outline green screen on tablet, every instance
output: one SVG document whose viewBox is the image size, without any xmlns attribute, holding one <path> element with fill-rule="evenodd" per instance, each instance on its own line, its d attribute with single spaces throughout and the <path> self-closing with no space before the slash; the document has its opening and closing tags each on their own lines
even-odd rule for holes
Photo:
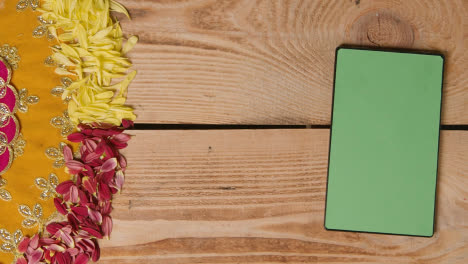
<svg viewBox="0 0 468 264">
<path fill-rule="evenodd" d="M 338 48 L 336 54 L 335 81 L 331 131 L 325 219 L 325 227 L 330 230 L 341 230 L 421 236 L 432 236 L 434 231 L 434 218 L 439 137 L 443 69 L 444 59 L 438 55 L 368 50 L 347 48 Z"/>
</svg>

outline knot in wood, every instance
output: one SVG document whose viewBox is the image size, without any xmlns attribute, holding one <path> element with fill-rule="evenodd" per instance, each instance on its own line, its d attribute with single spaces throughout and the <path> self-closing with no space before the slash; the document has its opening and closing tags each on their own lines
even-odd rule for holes
<svg viewBox="0 0 468 264">
<path fill-rule="evenodd" d="M 387 12 L 377 12 L 373 11 L 363 15 L 352 24 L 349 32 L 351 40 L 354 43 L 362 45 L 370 45 L 390 47 L 406 47 L 408 48 L 412 46 L 414 41 L 414 34 L 411 25 L 402 20 L 395 15 Z"/>
</svg>

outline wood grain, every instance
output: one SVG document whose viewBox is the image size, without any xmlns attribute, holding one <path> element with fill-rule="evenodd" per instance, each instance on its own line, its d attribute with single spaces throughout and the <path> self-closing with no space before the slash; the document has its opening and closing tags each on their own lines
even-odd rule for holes
<svg viewBox="0 0 468 264">
<path fill-rule="evenodd" d="M 468 131 L 442 131 L 441 141 L 437 204 L 436 232 L 433 238 L 425 238 L 329 231 L 325 231 L 323 227 L 329 130 L 299 129 L 290 130 L 132 131 L 136 136 L 126 151 L 129 167 L 126 176 L 126 184 L 122 193 L 114 201 L 114 230 L 111 240 L 103 242 L 102 263 L 346 263 L 467 263 L 468 259 L 468 147 Z"/>
<path fill-rule="evenodd" d="M 442 52 L 446 57 L 446 66 L 443 102 L 443 124 L 468 124 L 468 26 L 468 1 L 462 0 L 331 0 L 327 1 L 309 0 L 169 0 L 122 0 L 133 16 L 133 21 L 121 19 L 124 31 L 140 36 L 140 44 L 129 54 L 139 72 L 129 91 L 129 101 L 136 109 L 139 123 L 260 124 L 330 124 L 335 48 L 342 44 L 353 44 L 367 46 L 395 47 Z"/>
</svg>

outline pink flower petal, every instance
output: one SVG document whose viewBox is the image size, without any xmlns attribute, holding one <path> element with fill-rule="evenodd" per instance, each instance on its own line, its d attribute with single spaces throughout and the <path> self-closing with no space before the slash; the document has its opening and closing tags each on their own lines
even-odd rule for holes
<svg viewBox="0 0 468 264">
<path fill-rule="evenodd" d="M 54 204 L 57 210 L 60 214 L 65 215 L 68 213 L 67 210 L 66 206 L 62 203 L 63 201 L 59 198 L 54 198 Z"/>
<path fill-rule="evenodd" d="M 65 252 L 66 250 L 65 248 L 57 244 L 52 244 L 48 246 L 47 245 L 47 249 L 51 251 L 58 252 Z"/>
<path fill-rule="evenodd" d="M 51 233 L 49 234 L 54 234 L 60 229 L 64 226 L 63 225 L 55 222 L 48 224 L 46 227 L 47 232 Z"/>
<path fill-rule="evenodd" d="M 77 246 L 84 251 L 90 252 L 94 251 L 95 247 L 94 244 L 91 239 L 85 238 L 86 239 L 81 239 L 81 241 L 77 243 Z M 84 233 L 81 231 L 78 233 Z M 81 234 L 79 235 L 82 236 Z"/>
<path fill-rule="evenodd" d="M 84 124 L 82 124 L 78 125 L 78 126 L 82 134 L 89 136 L 92 134 L 92 129 L 90 129 L 90 127 Z"/>
<path fill-rule="evenodd" d="M 86 176 L 95 176 L 93 168 L 89 165 L 87 164 L 86 163 L 82 172 L 83 175 Z"/>
<path fill-rule="evenodd" d="M 73 133 L 69 135 L 68 135 L 67 139 L 72 142 L 81 142 L 87 137 L 83 134 L 78 132 L 74 132 L 76 133 Z"/>
<path fill-rule="evenodd" d="M 119 158 L 119 164 L 122 169 L 125 170 L 126 166 L 127 168 L 127 163 L 126 158 L 122 155 L 120 155 Z"/>
<path fill-rule="evenodd" d="M 86 207 L 82 206 L 74 206 L 76 207 L 72 207 L 71 209 L 75 214 L 83 216 L 88 216 L 88 209 Z"/>
<path fill-rule="evenodd" d="M 47 246 L 52 244 L 56 244 L 59 242 L 54 239 L 49 237 L 42 237 L 41 239 L 40 237 L 39 243 L 44 246 Z"/>
<path fill-rule="evenodd" d="M 115 158 L 111 158 L 104 162 L 104 163 L 101 167 L 101 171 L 103 172 L 107 172 L 115 169 L 117 165 L 117 159 Z"/>
<path fill-rule="evenodd" d="M 39 244 L 39 236 L 40 235 L 36 234 L 31 238 L 29 245 L 31 248 L 36 249 L 38 248 Z"/>
<path fill-rule="evenodd" d="M 87 204 L 88 202 L 89 204 L 88 198 L 85 192 L 81 190 L 78 191 L 78 192 L 80 203 L 80 205 L 84 205 L 83 206 Z"/>
<path fill-rule="evenodd" d="M 94 135 L 92 136 L 103 137 L 107 137 L 115 135 L 121 132 L 121 131 L 117 129 L 110 128 L 108 129 L 94 129 L 92 133 Z"/>
<path fill-rule="evenodd" d="M 101 201 L 107 201 L 111 199 L 111 194 L 108 186 L 104 184 L 100 184 L 98 190 L 99 188 L 99 191 L 98 196 Z"/>
<path fill-rule="evenodd" d="M 101 177 L 103 183 L 108 184 L 114 179 L 115 171 L 116 170 L 109 170 L 111 171 L 103 172 L 101 175 L 102 179 Z"/>
<path fill-rule="evenodd" d="M 68 192 L 69 192 L 71 186 L 74 185 L 74 182 L 70 180 L 68 180 L 59 184 L 56 188 L 57 193 L 62 194 L 62 195 Z"/>
<path fill-rule="evenodd" d="M 84 146 L 87 151 L 92 152 L 96 151 L 96 150 L 98 146 L 97 142 L 95 140 L 91 139 L 86 139 L 84 142 L 83 146 Z"/>
<path fill-rule="evenodd" d="M 60 234 L 59 238 L 63 241 L 68 248 L 73 248 L 75 245 L 74 241 L 70 234 L 61 230 L 60 229 Z"/>
<path fill-rule="evenodd" d="M 56 256 L 56 258 L 57 264 L 71 264 L 71 258 L 69 254 L 70 253 L 65 252 L 65 253 L 58 252 Z"/>
<path fill-rule="evenodd" d="M 95 194 L 96 192 L 97 183 L 96 182 L 93 178 L 87 177 L 83 177 L 82 179 L 84 188 L 91 194 Z"/>
<path fill-rule="evenodd" d="M 84 162 L 87 163 L 89 163 L 95 160 L 100 159 L 101 154 L 99 154 L 95 152 L 92 152 L 82 157 Z"/>
<path fill-rule="evenodd" d="M 100 224 L 102 223 L 102 216 L 100 212 L 94 210 L 88 209 L 88 214 L 90 218 L 92 221 L 97 223 Z"/>
<path fill-rule="evenodd" d="M 67 145 L 68 146 L 64 146 L 63 150 L 63 154 L 65 161 L 68 161 L 73 160 L 73 154 L 71 148 Z"/>
<path fill-rule="evenodd" d="M 107 201 L 103 203 L 101 211 L 101 214 L 106 215 L 110 214 L 112 210 L 112 206 L 110 201 Z"/>
<path fill-rule="evenodd" d="M 96 238 L 100 239 L 102 238 L 102 234 L 99 232 L 91 228 L 86 227 L 82 227 L 82 230 L 85 231 L 92 236 L 96 237 Z"/>
<path fill-rule="evenodd" d="M 19 257 L 16 262 L 16 264 L 28 264 L 25 258 L 23 257 Z"/>
<path fill-rule="evenodd" d="M 78 187 L 74 185 L 72 187 L 71 185 L 70 192 L 70 198 L 69 200 L 73 203 L 78 203 L 79 201 L 78 191 Z"/>
<path fill-rule="evenodd" d="M 81 172 L 84 167 L 84 164 L 76 160 L 70 160 L 65 163 L 65 164 L 68 169 L 70 174 L 76 174 L 80 172 Z"/>
<path fill-rule="evenodd" d="M 103 217 L 102 222 L 102 227 L 101 225 L 103 232 L 104 236 L 108 237 L 109 239 L 110 234 L 112 231 L 113 223 L 111 217 L 108 215 L 107 215 Z"/>
<path fill-rule="evenodd" d="M 43 254 L 43 250 L 41 249 L 37 249 L 33 251 L 32 254 L 28 255 L 28 264 L 35 264 L 39 263 L 42 258 Z"/>
<path fill-rule="evenodd" d="M 87 264 L 89 260 L 89 257 L 85 254 L 81 254 L 77 256 L 74 263 L 77 264 Z"/>
<path fill-rule="evenodd" d="M 122 126 L 126 129 L 134 126 L 134 122 L 130 120 L 123 119 L 122 122 Z"/>
<path fill-rule="evenodd" d="M 77 248 L 68 248 L 67 247 L 66 252 L 68 252 L 72 257 L 78 255 L 80 252 L 81 251 Z"/>
<path fill-rule="evenodd" d="M 124 143 L 128 142 L 131 138 L 131 135 L 124 133 L 120 133 L 122 134 L 118 134 L 114 136 L 113 135 L 113 139 L 119 142 Z"/>
<path fill-rule="evenodd" d="M 95 262 L 99 260 L 100 256 L 100 250 L 99 245 L 96 240 L 95 245 L 95 249 L 92 253 L 92 260 L 95 261 Z"/>
<path fill-rule="evenodd" d="M 77 218 L 72 214 L 67 214 L 67 219 L 69 224 L 73 229 L 74 230 L 78 230 L 79 223 Z"/>
<path fill-rule="evenodd" d="M 124 183 L 124 174 L 122 170 L 120 170 L 116 172 L 115 177 L 115 182 L 116 186 L 119 191 L 121 190 Z"/>
<path fill-rule="evenodd" d="M 21 253 L 27 252 L 26 251 L 28 247 L 30 242 L 30 238 L 28 237 L 23 237 L 19 244 L 18 245 L 18 251 Z"/>
</svg>

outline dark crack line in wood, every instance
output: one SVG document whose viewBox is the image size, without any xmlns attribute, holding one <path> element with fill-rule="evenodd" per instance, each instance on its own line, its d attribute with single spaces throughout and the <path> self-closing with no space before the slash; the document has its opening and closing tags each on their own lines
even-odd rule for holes
<svg viewBox="0 0 468 264">
<path fill-rule="evenodd" d="M 137 123 L 133 129 L 134 130 L 225 130 L 248 129 L 303 129 L 307 128 L 306 125 L 246 125 L 224 124 L 157 124 Z M 327 129 L 331 127 L 328 125 L 314 125 L 313 128 L 318 128 Z"/>
<path fill-rule="evenodd" d="M 331 129 L 330 125 L 247 125 L 225 124 L 161 124 L 141 123 L 137 123 L 134 128 L 129 130 L 225 130 L 258 129 Z M 451 130 L 468 131 L 468 125 L 441 125 L 440 128 L 442 130 Z"/>
<path fill-rule="evenodd" d="M 256 129 L 330 129 L 330 125 L 246 125 L 224 124 L 160 124 L 142 123 L 138 123 L 130 130 L 215 130 Z M 468 125 L 441 125 L 440 130 L 453 130 L 468 131 Z"/>
</svg>

